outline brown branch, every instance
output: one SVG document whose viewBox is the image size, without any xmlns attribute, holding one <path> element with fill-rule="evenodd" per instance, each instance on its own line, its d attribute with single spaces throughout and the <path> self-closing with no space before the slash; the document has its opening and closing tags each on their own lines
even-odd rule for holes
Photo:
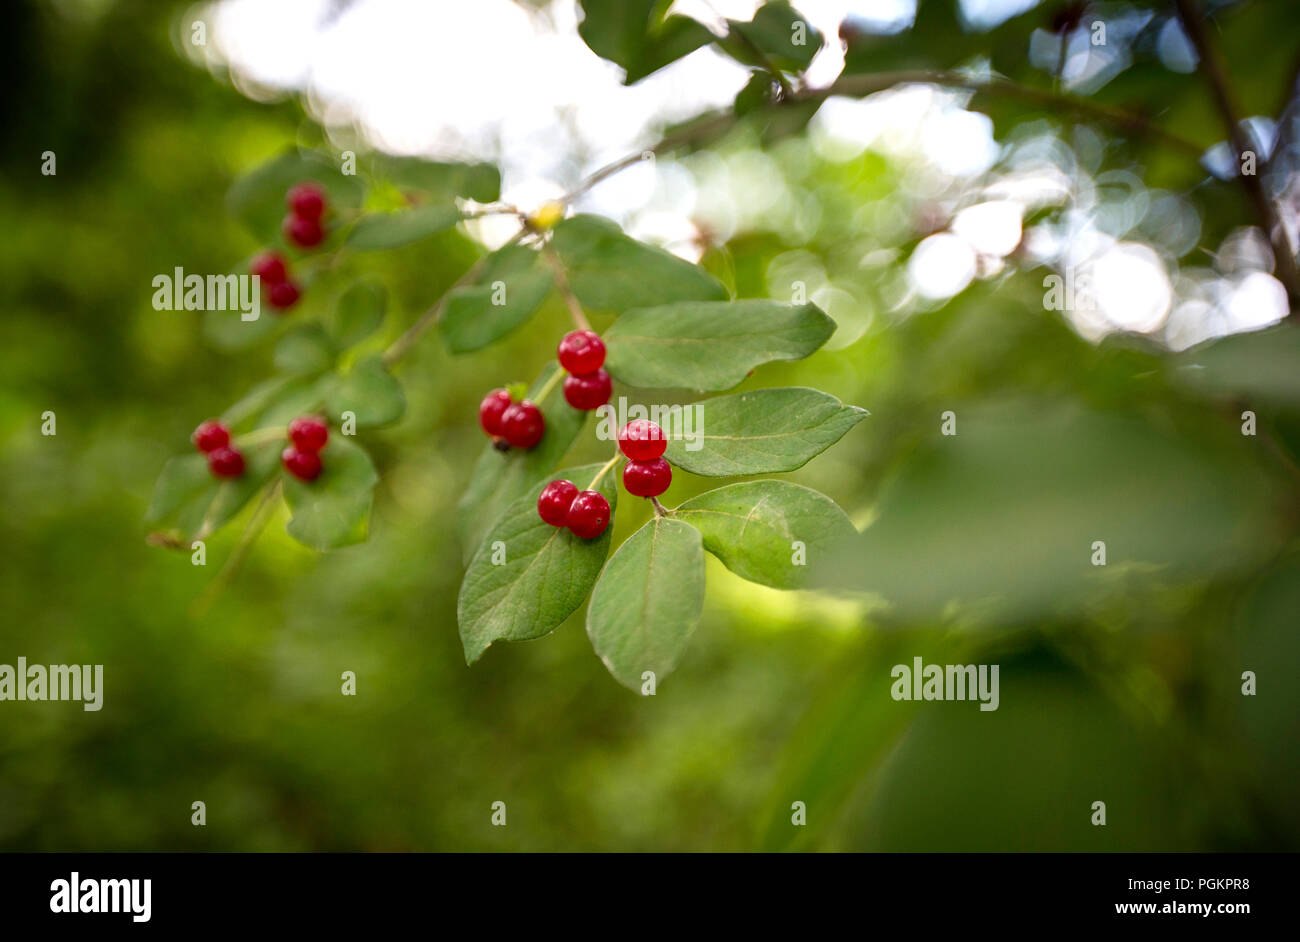
<svg viewBox="0 0 1300 942">
<path fill-rule="evenodd" d="M 1224 62 L 1217 45 L 1205 27 L 1205 21 L 1195 0 L 1174 0 L 1179 18 L 1200 59 L 1200 69 L 1209 83 L 1234 153 L 1237 178 L 1251 201 L 1257 220 L 1272 245 L 1278 277 L 1286 289 L 1292 314 L 1300 307 L 1300 273 L 1286 233 L 1275 206 L 1264 189 L 1260 173 L 1246 174 L 1241 172 L 1243 154 L 1252 149 L 1241 126 L 1240 113 Z M 1262 160 L 1257 156 L 1257 171 Z"/>
</svg>

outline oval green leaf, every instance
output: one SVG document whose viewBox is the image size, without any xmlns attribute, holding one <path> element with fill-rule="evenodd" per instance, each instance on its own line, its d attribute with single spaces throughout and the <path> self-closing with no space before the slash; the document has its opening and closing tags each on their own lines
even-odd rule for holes
<svg viewBox="0 0 1300 942">
<path fill-rule="evenodd" d="M 802 359 L 821 347 L 835 330 L 835 323 L 813 304 L 796 305 L 770 300 L 754 299 L 725 302 L 685 302 L 627 311 L 603 335 L 608 349 L 607 368 L 611 375 L 629 385 L 646 388 L 680 387 L 701 390 L 724 390 L 739 384 L 755 366 L 772 361 Z"/>
<path fill-rule="evenodd" d="M 696 426 L 688 437 L 675 428 L 668 430 L 670 438 L 665 457 L 676 466 L 697 475 L 722 477 L 794 471 L 837 441 L 869 413 L 864 409 L 845 405 L 831 395 L 806 387 L 782 387 L 717 397 L 685 408 L 699 408 Z"/>
<path fill-rule="evenodd" d="M 369 516 L 377 474 L 366 452 L 343 436 L 333 435 L 321 455 L 323 470 L 313 482 L 303 482 L 287 474 L 283 477 L 285 498 L 292 514 L 286 529 L 296 540 L 314 549 L 323 551 L 363 541 L 367 538 Z"/>
<path fill-rule="evenodd" d="M 593 592 L 587 616 L 587 632 L 594 649 L 612 675 L 622 684 L 636 690 L 643 682 L 643 672 L 653 672 L 656 684 L 675 668 L 699 620 L 703 608 L 705 580 L 703 546 L 699 530 L 676 519 L 656 516 L 625 541 L 608 561 Z"/>
<path fill-rule="evenodd" d="M 454 206 L 439 204 L 426 204 L 396 213 L 382 213 L 367 215 L 360 220 L 348 235 L 347 244 L 350 248 L 361 251 L 391 249 L 409 244 L 450 228 L 460 221 L 460 212 Z"/>
<path fill-rule="evenodd" d="M 356 427 L 371 427 L 387 425 L 398 421 L 404 413 L 406 404 L 402 386 L 391 374 L 379 354 L 360 359 L 330 390 L 327 408 L 332 417 L 341 422 L 346 411 L 354 414 Z"/>
<path fill-rule="evenodd" d="M 780 589 L 796 589 L 806 585 L 808 570 L 825 561 L 826 555 L 856 533 L 849 519 L 834 501 L 813 489 L 784 481 L 762 480 L 734 484 L 718 488 L 685 502 L 673 511 L 673 518 L 690 524 L 701 532 L 704 546 L 734 573 L 750 581 Z"/>
<path fill-rule="evenodd" d="M 724 285 L 702 269 L 664 250 L 630 238 L 612 221 L 597 216 L 580 215 L 561 221 L 554 230 L 551 243 L 563 263 L 570 286 L 583 305 L 592 310 L 620 312 L 630 309 L 687 300 L 724 300 L 728 295 Z"/>
<path fill-rule="evenodd" d="M 458 621 L 467 664 L 475 662 L 494 641 L 535 639 L 555 629 L 582 604 L 599 574 L 609 549 L 613 525 L 597 538 L 584 541 L 565 528 L 553 527 L 539 518 L 536 503 L 544 483 L 539 481 L 510 505 L 494 525 L 467 568 L 458 598 Z M 546 479 L 564 478 L 572 481 L 581 489 L 589 488 L 602 465 L 589 465 L 557 472 Z M 609 470 L 596 486 L 614 509 L 617 497 L 617 475 Z"/>
<path fill-rule="evenodd" d="M 551 289 L 553 274 L 541 263 L 536 251 L 525 246 L 509 245 L 490 255 L 482 274 L 474 284 L 452 291 L 440 322 L 440 333 L 445 344 L 452 353 L 470 352 L 487 346 L 519 327 L 537 310 Z"/>
</svg>

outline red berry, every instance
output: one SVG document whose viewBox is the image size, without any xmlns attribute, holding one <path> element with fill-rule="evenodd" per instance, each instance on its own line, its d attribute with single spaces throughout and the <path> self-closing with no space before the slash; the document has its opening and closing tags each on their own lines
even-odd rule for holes
<svg viewBox="0 0 1300 942">
<path fill-rule="evenodd" d="M 220 447 L 208 453 L 208 463 L 210 471 L 216 476 L 222 478 L 233 478 L 242 475 L 245 469 L 245 462 L 241 453 L 236 449 L 229 447 Z"/>
<path fill-rule="evenodd" d="M 661 457 L 665 452 L 667 445 L 667 438 L 662 428 L 656 423 L 643 419 L 638 419 L 626 424 L 620 432 L 618 437 L 620 448 L 625 456 L 634 461 L 648 461 Z"/>
<path fill-rule="evenodd" d="M 300 299 L 300 291 L 294 282 L 286 280 L 272 285 L 269 292 L 269 302 L 272 307 L 282 310 L 292 307 Z"/>
<path fill-rule="evenodd" d="M 318 417 L 312 416 L 303 416 L 293 420 L 288 428 L 289 437 L 293 444 L 299 451 L 315 453 L 321 450 L 328 441 L 329 431 L 325 421 Z"/>
<path fill-rule="evenodd" d="M 543 415 L 536 405 L 527 399 L 508 407 L 501 418 L 501 434 L 510 446 L 524 448 L 532 448 L 538 443 L 544 434 L 545 426 Z"/>
<path fill-rule="evenodd" d="M 313 220 L 319 220 L 325 209 L 326 199 L 324 190 L 317 184 L 310 182 L 303 182 L 291 187 L 286 196 L 286 205 L 292 214 L 304 219 Z"/>
<path fill-rule="evenodd" d="M 283 282 L 287 280 L 287 271 L 285 262 L 282 256 L 274 252 L 266 252 L 256 256 L 250 261 L 249 268 L 251 274 L 259 276 L 264 287 L 270 287 Z"/>
<path fill-rule="evenodd" d="M 647 461 L 628 461 L 623 470 L 623 483 L 626 490 L 634 496 L 647 497 L 655 497 L 666 491 L 671 482 L 671 467 L 663 457 Z"/>
<path fill-rule="evenodd" d="M 598 334 L 591 330 L 584 329 L 570 332 L 564 336 L 558 346 L 557 355 L 561 366 L 570 374 L 590 374 L 602 367 L 606 357 L 606 347 Z"/>
<path fill-rule="evenodd" d="M 577 487 L 570 481 L 561 479 L 550 482 L 542 491 L 538 500 L 538 512 L 542 520 L 555 527 L 564 526 L 571 506 L 578 492 Z"/>
<path fill-rule="evenodd" d="M 319 219 L 307 218 L 291 214 L 285 217 L 282 226 L 282 232 L 287 240 L 303 248 L 309 248 L 317 245 L 324 239 L 324 231 L 320 223 Z"/>
<path fill-rule="evenodd" d="M 200 452 L 208 453 L 227 446 L 230 440 L 229 429 L 218 420 L 211 420 L 201 423 L 192 434 L 191 440 Z"/>
<path fill-rule="evenodd" d="M 479 408 L 479 418 L 481 427 L 490 436 L 497 437 L 502 435 L 502 416 L 512 403 L 510 394 L 505 388 L 499 388 L 492 391 L 484 397 Z"/>
<path fill-rule="evenodd" d="M 610 506 L 605 497 L 595 490 L 585 490 L 578 493 L 569 508 L 565 524 L 571 532 L 583 539 L 592 539 L 602 534 L 608 527 L 610 520 Z"/>
<path fill-rule="evenodd" d="M 569 405 L 576 409 L 590 411 L 598 408 L 608 402 L 612 393 L 612 381 L 608 373 L 603 369 L 599 369 L 592 373 L 586 374 L 573 374 L 566 377 L 563 386 L 564 396 Z"/>
<path fill-rule="evenodd" d="M 284 449 L 281 456 L 284 468 L 293 476 L 308 483 L 318 477 L 322 470 L 322 462 L 320 457 L 315 451 L 305 451 L 291 446 Z"/>
</svg>

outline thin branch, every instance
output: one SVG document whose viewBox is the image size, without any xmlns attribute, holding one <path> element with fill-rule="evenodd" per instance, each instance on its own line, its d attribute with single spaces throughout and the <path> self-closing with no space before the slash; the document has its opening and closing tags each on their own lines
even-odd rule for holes
<svg viewBox="0 0 1300 942">
<path fill-rule="evenodd" d="M 656 497 L 652 496 L 650 499 L 654 508 L 656 515 L 660 517 L 667 517 L 671 512 L 662 506 Z"/>
<path fill-rule="evenodd" d="M 384 351 L 382 358 L 385 365 L 391 365 L 405 356 L 425 332 L 440 319 L 453 291 L 474 282 L 486 267 L 490 254 L 481 257 L 455 282 L 442 295 L 428 310 Z M 525 228 L 516 233 L 502 248 L 518 243 L 530 231 Z"/>
<path fill-rule="evenodd" d="M 282 490 L 282 480 L 278 479 L 264 489 L 260 500 L 239 540 L 222 568 L 191 606 L 190 613 L 192 617 L 202 617 L 234 578 L 251 550 L 252 546 L 275 510 Z"/>
<path fill-rule="evenodd" d="M 553 273 L 555 287 L 565 302 L 578 329 L 591 331 L 591 326 L 582 309 L 579 301 L 570 285 L 562 262 L 549 243 L 542 247 L 542 252 Z"/>
<path fill-rule="evenodd" d="M 1252 148 L 1241 126 L 1240 113 L 1224 62 L 1217 45 L 1205 27 L 1205 21 L 1195 0 L 1174 0 L 1178 16 L 1200 59 L 1200 68 L 1210 85 L 1234 153 L 1237 178 L 1250 199 L 1258 222 L 1272 245 L 1278 278 L 1286 288 L 1292 315 L 1300 308 L 1300 272 L 1290 243 L 1275 206 L 1264 189 L 1260 173 L 1242 174 L 1242 155 Z"/>
</svg>

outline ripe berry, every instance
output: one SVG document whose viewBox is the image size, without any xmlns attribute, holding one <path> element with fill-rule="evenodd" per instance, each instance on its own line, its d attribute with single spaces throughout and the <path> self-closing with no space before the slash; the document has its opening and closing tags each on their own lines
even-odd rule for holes
<svg viewBox="0 0 1300 942">
<path fill-rule="evenodd" d="M 208 463 L 210 471 L 219 478 L 233 478 L 242 475 L 245 469 L 245 462 L 241 453 L 235 449 L 228 447 L 220 447 L 208 453 Z"/>
<path fill-rule="evenodd" d="M 324 231 L 318 219 L 304 217 L 291 214 L 286 216 L 282 224 L 282 232 L 287 240 L 303 248 L 309 248 L 317 245 L 324 239 Z"/>
<path fill-rule="evenodd" d="M 590 411 L 598 408 L 608 402 L 612 393 L 612 381 L 608 373 L 603 369 L 599 369 L 592 373 L 568 375 L 563 384 L 564 396 L 569 405 L 576 409 Z"/>
<path fill-rule="evenodd" d="M 287 280 L 287 270 L 283 257 L 276 252 L 266 252 L 255 256 L 250 262 L 249 268 L 251 274 L 259 276 L 264 287 L 268 288 Z"/>
<path fill-rule="evenodd" d="M 671 468 L 667 461 L 661 457 L 648 461 L 628 461 L 623 470 L 623 484 L 628 493 L 642 497 L 656 497 L 666 491 L 671 482 Z"/>
<path fill-rule="evenodd" d="M 217 449 L 226 447 L 229 443 L 230 437 L 228 428 L 218 420 L 211 420 L 201 423 L 192 434 L 192 442 L 200 452 L 209 453 Z"/>
<path fill-rule="evenodd" d="M 320 457 L 315 451 L 305 451 L 291 446 L 284 449 L 281 456 L 284 468 L 295 477 L 305 482 L 309 482 L 318 477 L 322 470 L 322 462 Z"/>
<path fill-rule="evenodd" d="M 577 486 L 567 480 L 560 479 L 550 482 L 542 491 L 538 500 L 538 512 L 542 520 L 555 527 L 564 526 L 571 507 L 578 492 Z"/>
<path fill-rule="evenodd" d="M 268 296 L 270 305 L 276 309 L 285 310 L 296 304 L 300 297 L 300 291 L 294 282 L 286 280 L 272 285 Z"/>
<path fill-rule="evenodd" d="M 502 435 L 502 416 L 512 403 L 510 394 L 505 388 L 499 388 L 488 393 L 481 402 L 479 409 L 479 418 L 481 427 L 490 436 L 497 437 Z"/>
<path fill-rule="evenodd" d="M 610 521 L 610 506 L 605 497 L 595 490 L 585 490 L 578 493 L 569 508 L 565 524 L 571 532 L 583 539 L 590 539 L 600 536 L 607 528 Z"/>
<path fill-rule="evenodd" d="M 293 420 L 288 427 L 288 436 L 294 446 L 301 451 L 314 453 L 320 451 L 328 441 L 329 434 L 328 427 L 324 420 L 315 416 L 302 416 Z"/>
<path fill-rule="evenodd" d="M 638 419 L 626 424 L 619 434 L 619 446 L 625 456 L 633 461 L 650 461 L 663 455 L 667 446 L 667 438 L 661 427 L 656 423 L 643 419 Z"/>
<path fill-rule="evenodd" d="M 572 331 L 564 336 L 558 345 L 557 354 L 561 366 L 571 374 L 590 374 L 602 367 L 606 357 L 606 348 L 604 343 L 594 331 L 584 329 Z"/>
<path fill-rule="evenodd" d="M 311 182 L 304 182 L 291 187 L 286 196 L 286 204 L 292 214 L 304 219 L 319 220 L 325 209 L 326 202 L 325 191 L 318 185 Z"/>
<path fill-rule="evenodd" d="M 508 407 L 503 414 L 501 422 L 501 434 L 510 446 L 524 448 L 532 448 L 541 440 L 545 429 L 545 423 L 541 412 L 535 404 L 527 399 Z"/>
</svg>

